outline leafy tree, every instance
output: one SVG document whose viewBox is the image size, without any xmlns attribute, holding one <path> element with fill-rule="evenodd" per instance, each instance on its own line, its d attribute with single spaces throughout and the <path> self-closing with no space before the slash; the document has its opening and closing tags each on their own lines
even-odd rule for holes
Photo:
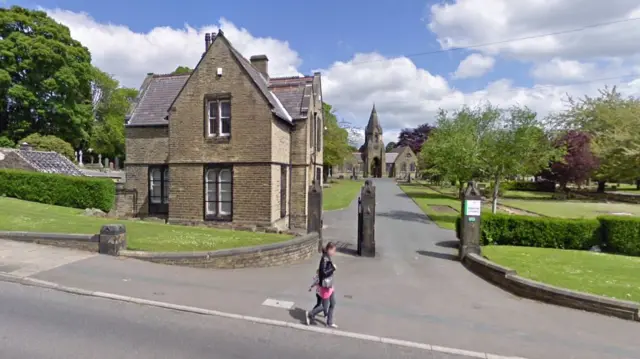
<svg viewBox="0 0 640 359">
<path fill-rule="evenodd" d="M 0 136 L 0 148 L 4 148 L 3 147 L 7 148 L 11 148 L 15 147 L 15 143 L 12 140 L 5 136 Z"/>
<path fill-rule="evenodd" d="M 25 143 L 25 142 L 32 146 L 34 150 L 43 151 L 51 151 L 56 152 L 64 156 L 73 161 L 75 161 L 75 152 L 72 146 L 67 142 L 55 136 L 49 135 L 42 136 L 42 135 L 35 133 L 24 138 L 19 141 L 20 144 Z"/>
<path fill-rule="evenodd" d="M 437 170 L 437 174 L 450 180 L 458 182 L 460 193 L 464 183 L 472 179 L 482 168 L 482 163 L 480 157 L 480 146 L 483 129 L 482 116 L 478 115 L 484 110 L 480 108 L 472 109 L 466 106 L 461 109 L 452 113 L 441 110 L 438 115 L 436 129 L 430 134 L 429 141 L 425 141 L 419 155 L 422 168 L 431 168 Z M 430 163 L 431 167 L 422 167 L 426 163 Z"/>
<path fill-rule="evenodd" d="M 546 135 L 544 131 L 542 122 L 537 119 L 536 113 L 527 108 L 513 107 L 506 111 L 488 106 L 479 114 L 482 118 L 478 122 L 482 124 L 484 130 L 480 136 L 480 156 L 482 164 L 482 171 L 485 177 L 491 179 L 493 192 L 492 197 L 492 212 L 496 214 L 498 198 L 500 193 L 500 183 L 502 179 L 519 175 L 536 174 L 549 165 L 549 162 L 558 159 L 563 152 L 546 141 Z"/>
<path fill-rule="evenodd" d="M 389 152 L 393 150 L 393 149 L 397 147 L 395 142 L 390 142 L 388 143 L 387 143 L 385 148 L 385 152 Z"/>
<path fill-rule="evenodd" d="M 409 146 L 416 154 L 420 152 L 424 143 L 427 139 L 433 130 L 433 126 L 427 124 L 423 124 L 413 129 L 409 128 L 402 129 L 399 135 L 398 140 L 396 146 Z"/>
<path fill-rule="evenodd" d="M 325 165 L 332 166 L 342 164 L 347 156 L 351 155 L 351 149 L 349 143 L 347 130 L 339 126 L 337 118 L 330 104 L 323 103 L 324 123 L 325 128 L 324 132 L 323 151 L 323 160 Z"/>
<path fill-rule="evenodd" d="M 124 118 L 129 110 L 131 101 L 133 101 L 137 95 L 138 91 L 130 88 L 118 88 L 118 81 L 114 79 L 109 75 L 97 69 L 94 84 L 94 109 L 96 122 L 93 128 L 90 144 L 94 151 L 109 158 L 124 157 L 125 149 Z"/>
<path fill-rule="evenodd" d="M 591 150 L 591 139 L 588 133 L 571 130 L 556 140 L 556 146 L 567 151 L 561 161 L 552 162 L 548 170 L 543 171 L 542 177 L 559 183 L 562 189 L 566 189 L 567 184 L 571 182 L 581 184 L 589 178 L 598 166 L 598 160 Z"/>
<path fill-rule="evenodd" d="M 564 123 L 567 128 L 583 131 L 591 136 L 591 147 L 599 162 L 599 167 L 594 176 L 598 181 L 598 192 L 604 192 L 606 181 L 636 179 L 640 177 L 640 138 L 635 130 L 640 124 L 640 100 L 632 97 L 623 97 L 614 87 L 601 90 L 598 97 L 592 97 L 586 96 L 580 99 L 568 98 L 568 109 L 556 116 Z"/>
<path fill-rule="evenodd" d="M 16 6 L 9 9 L 0 9 L 0 109 L 0 133 L 5 133 L 14 141 L 33 133 L 56 136 L 78 147 L 88 139 L 92 123 L 91 83 L 93 74 L 90 53 L 81 43 L 73 39 L 67 27 L 56 22 L 43 11 L 31 10 Z"/>
<path fill-rule="evenodd" d="M 186 66 L 179 66 L 171 73 L 174 74 L 179 75 L 184 74 L 188 74 L 192 72 L 194 70 Z"/>
</svg>

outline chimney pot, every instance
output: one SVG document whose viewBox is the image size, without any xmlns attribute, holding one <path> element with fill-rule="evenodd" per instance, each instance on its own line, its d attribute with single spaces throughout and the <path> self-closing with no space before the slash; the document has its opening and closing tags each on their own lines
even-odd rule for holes
<svg viewBox="0 0 640 359">
<path fill-rule="evenodd" d="M 207 51 L 211 44 L 211 35 L 210 33 L 206 33 L 205 36 L 205 52 Z"/>
<path fill-rule="evenodd" d="M 257 55 L 251 56 L 250 61 L 253 66 L 268 80 L 269 79 L 268 70 L 268 58 L 266 55 L 262 54 L 263 55 Z"/>
</svg>

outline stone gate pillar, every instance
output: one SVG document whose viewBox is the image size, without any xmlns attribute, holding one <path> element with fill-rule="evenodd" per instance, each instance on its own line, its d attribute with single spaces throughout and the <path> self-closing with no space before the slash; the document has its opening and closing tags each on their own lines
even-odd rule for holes
<svg viewBox="0 0 640 359">
<path fill-rule="evenodd" d="M 307 233 L 317 232 L 322 240 L 322 229 L 323 225 L 322 220 L 322 210 L 323 206 L 322 201 L 322 188 L 321 184 L 314 180 L 309 188 L 308 197 L 308 205 L 307 228 Z M 322 241 L 320 240 L 319 246 L 322 246 Z"/>
<path fill-rule="evenodd" d="M 480 254 L 481 250 L 480 245 L 481 233 L 480 229 L 481 223 L 481 209 L 482 205 L 481 194 L 474 181 L 470 181 L 463 193 L 461 207 L 460 237 L 459 256 L 461 261 L 467 254 L 472 253 Z"/>
<path fill-rule="evenodd" d="M 375 187 L 371 181 L 372 180 L 366 180 L 361 192 L 359 208 L 361 219 L 358 253 L 362 256 L 371 257 L 375 257 L 375 217 L 376 213 L 375 204 Z"/>
</svg>

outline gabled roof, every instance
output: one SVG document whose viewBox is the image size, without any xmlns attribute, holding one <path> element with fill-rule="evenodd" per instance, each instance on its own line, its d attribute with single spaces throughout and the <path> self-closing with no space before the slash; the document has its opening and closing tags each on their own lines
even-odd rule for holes
<svg viewBox="0 0 640 359">
<path fill-rule="evenodd" d="M 388 153 L 394 153 L 398 154 L 400 153 L 404 150 L 406 146 L 398 146 L 394 148 Z"/>
<path fill-rule="evenodd" d="M 37 171 L 45 173 L 50 173 L 74 176 L 84 176 L 84 174 L 67 158 L 55 152 L 36 151 L 30 150 L 6 149 L 0 149 L 0 152 L 6 152 L 4 153 L 12 152 L 14 153 Z"/>
<path fill-rule="evenodd" d="M 159 75 L 149 74 L 144 81 L 131 113 L 127 118 L 127 126 L 148 126 L 167 125 L 167 110 L 185 84 L 190 75 L 189 74 L 175 75 Z"/>
<path fill-rule="evenodd" d="M 398 153 L 392 152 L 387 152 L 389 153 L 385 153 L 385 163 L 390 164 L 390 163 L 394 163 L 398 155 Z"/>
<path fill-rule="evenodd" d="M 293 119 L 306 119 L 313 90 L 313 76 L 307 76 L 305 77 L 292 77 L 270 78 L 269 87 L 276 96 Z"/>
</svg>

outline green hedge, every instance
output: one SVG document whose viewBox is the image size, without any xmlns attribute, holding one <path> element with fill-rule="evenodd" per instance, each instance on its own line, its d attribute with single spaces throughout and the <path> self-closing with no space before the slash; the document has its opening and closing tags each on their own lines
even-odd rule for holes
<svg viewBox="0 0 640 359">
<path fill-rule="evenodd" d="M 547 181 L 530 182 L 524 181 L 517 181 L 515 182 L 507 182 L 502 185 L 505 190 L 522 191 L 545 192 L 555 192 L 555 182 Z"/>
<path fill-rule="evenodd" d="M 604 216 L 599 218 L 601 225 L 601 232 L 603 244 L 608 252 L 617 253 L 636 256 L 640 256 L 640 219 L 632 217 L 608 216 Z"/>
<path fill-rule="evenodd" d="M 83 209 L 88 208 L 97 208 L 107 212 L 113 207 L 115 194 L 115 185 L 112 180 L 86 177 L 66 176 L 62 175 L 6 169 L 1 169 L 0 174 L 0 195 L 36 202 Z"/>
<path fill-rule="evenodd" d="M 569 219 L 495 214 L 497 215 L 488 214 L 481 217 L 481 241 L 483 245 L 505 245 L 552 248 L 580 250 L 587 250 L 596 245 L 600 246 L 602 250 L 607 252 L 627 255 L 640 256 L 640 218 L 612 216 L 599 217 L 598 219 Z M 460 238 L 460 216 L 456 222 L 456 235 Z"/>
</svg>

